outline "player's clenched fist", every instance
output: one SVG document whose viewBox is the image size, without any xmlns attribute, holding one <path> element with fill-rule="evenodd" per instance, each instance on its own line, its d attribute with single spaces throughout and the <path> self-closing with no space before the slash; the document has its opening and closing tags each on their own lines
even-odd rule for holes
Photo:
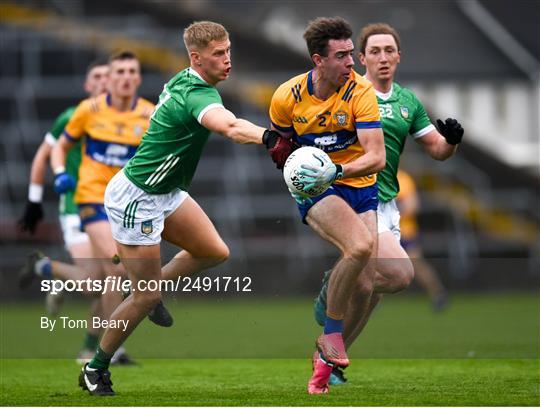
<svg viewBox="0 0 540 408">
<path fill-rule="evenodd" d="M 63 194 L 69 191 L 73 191 L 75 189 L 76 183 L 72 176 L 65 172 L 60 172 L 55 177 L 54 184 L 54 188 L 55 192 L 59 194 Z"/>
<path fill-rule="evenodd" d="M 461 143 L 464 134 L 464 130 L 459 122 L 455 119 L 451 118 L 447 118 L 444 123 L 439 119 L 437 119 L 437 124 L 439 132 L 441 133 L 446 140 L 448 144 L 455 145 Z"/>
<path fill-rule="evenodd" d="M 38 223 L 42 220 L 43 216 L 43 211 L 41 203 L 28 201 L 25 208 L 25 211 L 22 217 L 18 222 L 19 227 L 24 231 L 27 231 L 33 234 L 35 231 Z"/>
</svg>

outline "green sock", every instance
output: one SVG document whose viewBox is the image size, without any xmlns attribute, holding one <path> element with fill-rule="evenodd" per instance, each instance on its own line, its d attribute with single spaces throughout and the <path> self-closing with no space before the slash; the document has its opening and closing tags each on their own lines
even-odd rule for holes
<svg viewBox="0 0 540 408">
<path fill-rule="evenodd" d="M 96 335 L 89 332 L 87 332 L 83 343 L 83 347 L 84 349 L 95 350 L 97 347 L 99 343 L 99 335 Z"/>
<path fill-rule="evenodd" d="M 91 361 L 88 365 L 89 368 L 96 369 L 108 369 L 113 354 L 109 354 L 103 351 L 99 345 L 96 352 L 96 353 Z"/>
</svg>

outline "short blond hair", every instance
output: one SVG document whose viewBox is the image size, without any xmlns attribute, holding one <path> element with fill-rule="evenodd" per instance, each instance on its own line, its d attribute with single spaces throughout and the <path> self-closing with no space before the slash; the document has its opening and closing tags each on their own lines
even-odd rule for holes
<svg viewBox="0 0 540 408">
<path fill-rule="evenodd" d="M 221 24 L 209 21 L 198 21 L 191 24 L 184 30 L 183 39 L 187 50 L 190 51 L 194 49 L 199 50 L 206 48 L 211 41 L 219 41 L 228 39 L 229 35 L 226 29 Z"/>
</svg>

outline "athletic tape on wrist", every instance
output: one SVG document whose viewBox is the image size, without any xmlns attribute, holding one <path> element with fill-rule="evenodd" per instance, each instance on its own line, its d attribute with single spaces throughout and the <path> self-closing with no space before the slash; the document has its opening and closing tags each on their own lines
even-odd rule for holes
<svg viewBox="0 0 540 408">
<path fill-rule="evenodd" d="M 54 174 L 57 175 L 65 172 L 65 167 L 63 166 L 59 166 L 54 169 Z"/>
<path fill-rule="evenodd" d="M 40 203 L 42 202 L 43 192 L 43 185 L 34 183 L 29 184 L 28 195 L 28 200 L 31 202 L 36 203 Z"/>
</svg>

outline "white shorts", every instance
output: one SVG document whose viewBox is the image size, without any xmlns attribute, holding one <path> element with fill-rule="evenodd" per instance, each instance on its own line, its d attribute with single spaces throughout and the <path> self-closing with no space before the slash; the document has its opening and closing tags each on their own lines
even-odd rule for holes
<svg viewBox="0 0 540 408">
<path fill-rule="evenodd" d="M 378 234 L 389 231 L 392 233 L 399 243 L 401 238 L 400 227 L 400 214 L 396 204 L 396 200 L 395 199 L 385 203 L 379 202 L 377 212 L 378 230 Z"/>
<path fill-rule="evenodd" d="M 64 244 L 65 242 L 65 248 L 69 250 L 71 246 L 82 243 L 90 242 L 88 235 L 80 230 L 80 225 L 81 225 L 79 216 L 76 214 L 65 214 L 59 216 L 60 223 L 63 234 Z"/>
<path fill-rule="evenodd" d="M 128 245 L 152 245 L 159 244 L 161 240 L 161 234 L 164 228 L 164 220 L 181 205 L 189 195 L 186 191 L 178 190 L 165 194 L 150 194 L 137 187 L 125 176 L 124 171 L 119 171 L 108 184 L 105 193 L 105 200 L 104 204 L 111 227 L 113 237 L 117 242 Z"/>
</svg>

